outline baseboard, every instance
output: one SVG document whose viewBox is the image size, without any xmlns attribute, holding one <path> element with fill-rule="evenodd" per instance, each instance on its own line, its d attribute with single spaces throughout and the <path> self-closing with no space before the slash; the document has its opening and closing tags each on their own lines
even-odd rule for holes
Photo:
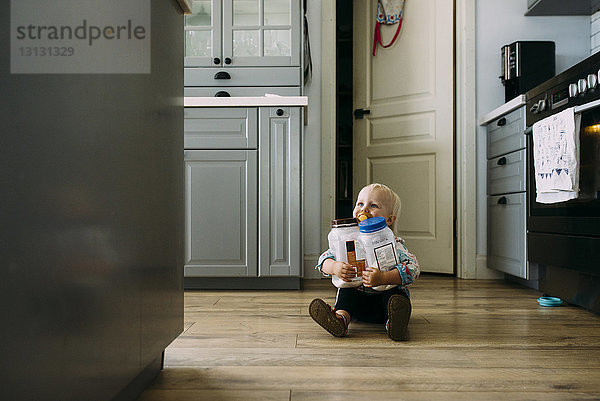
<svg viewBox="0 0 600 401">
<path fill-rule="evenodd" d="M 304 265 L 303 263 L 304 272 L 303 279 L 320 279 L 324 277 L 315 267 L 320 256 L 321 255 L 309 254 L 304 256 Z"/>
<path fill-rule="evenodd" d="M 241 290 L 245 289 L 258 290 L 278 289 L 285 290 L 296 290 L 300 289 L 300 277 L 184 277 L 184 290 Z"/>
<path fill-rule="evenodd" d="M 504 273 L 491 269 L 487 268 L 487 255 L 478 255 L 476 258 L 476 279 L 504 279 Z"/>
</svg>

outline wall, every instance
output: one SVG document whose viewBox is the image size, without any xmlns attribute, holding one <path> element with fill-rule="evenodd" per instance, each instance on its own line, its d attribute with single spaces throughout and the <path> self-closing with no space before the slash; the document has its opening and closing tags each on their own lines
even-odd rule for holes
<svg viewBox="0 0 600 401">
<path fill-rule="evenodd" d="M 305 93 L 309 98 L 309 105 L 305 123 L 304 138 L 304 202 L 303 229 L 305 264 L 304 273 L 305 277 L 311 277 L 316 259 L 321 252 L 320 233 L 321 215 L 320 211 L 321 199 L 321 2 L 317 0 L 307 0 L 307 14 L 313 71 L 312 80 L 305 87 Z"/>
<path fill-rule="evenodd" d="M 591 37 L 591 53 L 593 54 L 600 51 L 600 11 L 594 13 L 591 17 L 591 33 L 590 31 Z"/>
<path fill-rule="evenodd" d="M 500 52 L 501 46 L 519 40 L 552 40 L 556 42 L 556 74 L 561 72 L 590 55 L 590 16 L 580 16 L 525 17 L 526 0 L 476 0 L 476 108 L 477 120 L 504 103 L 504 89 L 499 79 L 501 65 Z M 484 127 L 477 127 L 477 238 L 478 274 L 480 265 L 485 266 L 485 256 L 487 251 L 486 236 L 487 225 L 486 210 L 486 136 Z M 484 266 L 481 273 L 486 274 Z"/>
</svg>

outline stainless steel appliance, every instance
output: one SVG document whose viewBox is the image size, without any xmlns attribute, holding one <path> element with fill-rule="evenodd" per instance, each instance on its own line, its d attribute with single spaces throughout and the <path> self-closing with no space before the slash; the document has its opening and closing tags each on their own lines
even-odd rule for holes
<svg viewBox="0 0 600 401">
<path fill-rule="evenodd" d="M 555 43 L 551 41 L 518 41 L 513 43 L 506 45 L 501 48 L 501 73 L 500 78 L 505 88 L 505 101 L 507 102 L 519 95 L 523 94 L 548 79 L 554 76 L 555 72 Z"/>
<path fill-rule="evenodd" d="M 0 210 L 0 303 L 3 307 L 0 340 L 3 368 L 0 378 L 0 400 L 94 401 L 134 399 L 149 381 L 160 372 L 163 350 L 183 331 L 183 45 L 183 17 L 177 1 L 135 1 L 101 2 L 74 0 L 47 3 L 30 1 L 0 1 L 0 119 L 1 123 L 0 158 L 1 205 Z M 43 73 L 16 73 L 10 68 L 18 47 L 11 49 L 11 32 L 16 32 L 15 16 L 38 23 L 50 13 L 58 19 L 47 20 L 68 27 L 82 26 L 81 21 L 120 25 L 147 15 L 145 32 L 150 41 L 146 58 L 135 58 L 130 66 L 134 69 L 148 61 L 148 73 L 93 73 L 100 65 L 110 71 L 125 64 L 116 54 L 104 54 L 97 64 L 87 58 L 76 64 L 70 57 L 86 51 L 95 56 L 104 48 L 120 50 L 130 43 L 134 50 L 146 49 L 141 43 L 111 35 L 110 25 L 105 30 L 107 48 L 75 38 L 56 40 L 53 48 L 23 46 L 23 54 L 32 54 L 25 65 L 34 69 L 60 63 L 81 73 L 71 73 L 48 67 Z M 28 5 L 31 12 L 14 13 Z M 69 54 L 65 43 L 75 43 Z"/>
<path fill-rule="evenodd" d="M 528 217 L 527 222 L 528 260 L 540 266 L 539 290 L 600 313 L 600 88 L 598 84 L 600 71 L 600 53 L 597 53 L 528 92 L 527 97 L 526 124 L 530 128 L 535 122 L 571 107 L 581 115 L 580 148 L 580 190 L 579 197 L 570 201 L 551 204 L 536 203 L 536 190 L 533 170 L 532 137 L 528 138 Z"/>
</svg>

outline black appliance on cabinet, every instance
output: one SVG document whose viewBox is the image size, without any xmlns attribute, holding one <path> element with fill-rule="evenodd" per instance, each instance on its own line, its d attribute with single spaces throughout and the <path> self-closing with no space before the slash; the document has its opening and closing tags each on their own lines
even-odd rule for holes
<svg viewBox="0 0 600 401">
<path fill-rule="evenodd" d="M 160 1 L 134 0 L 119 1 L 69 0 L 46 2 L 20 0 L 0 2 L 0 119 L 2 126 L 0 145 L 0 180 L 2 194 L 0 204 L 0 303 L 3 307 L 0 340 L 3 368 L 0 378 L 0 400 L 92 401 L 133 400 L 161 370 L 165 349 L 183 330 L 183 289 L 184 235 L 183 102 L 184 16 L 177 0 Z M 53 40 L 51 30 L 54 24 L 86 34 L 82 22 L 92 30 L 103 28 L 104 36 L 94 41 L 66 35 L 64 40 Z M 110 24 L 125 26 L 130 22 L 137 37 L 111 36 Z M 19 27 L 45 28 L 31 39 L 17 39 Z M 51 48 L 37 44 L 55 41 Z M 129 52 L 144 56 L 129 58 Z M 21 56 L 22 64 L 12 63 Z M 27 68 L 37 73 L 22 72 Z"/>
<path fill-rule="evenodd" d="M 507 102 L 531 89 L 554 76 L 555 72 L 555 43 L 551 41 L 518 41 L 513 43 L 506 45 L 501 48 L 501 73 L 500 78 L 505 88 L 505 102 Z"/>
<path fill-rule="evenodd" d="M 558 203 L 544 204 L 536 202 L 536 191 L 533 158 L 533 140 L 530 134 L 528 141 L 528 205 L 527 232 L 528 260 L 539 265 L 540 271 L 539 287 L 541 291 L 600 313 L 600 89 L 599 85 L 600 53 L 597 53 L 528 92 L 527 97 L 526 124 L 530 128 L 536 122 L 573 106 L 575 114 L 581 114 L 579 167 L 580 171 L 580 190 L 578 198 Z"/>
</svg>

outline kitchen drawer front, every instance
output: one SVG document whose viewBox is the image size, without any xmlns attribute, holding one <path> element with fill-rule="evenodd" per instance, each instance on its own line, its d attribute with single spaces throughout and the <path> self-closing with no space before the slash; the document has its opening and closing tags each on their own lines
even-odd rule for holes
<svg viewBox="0 0 600 401">
<path fill-rule="evenodd" d="M 258 126 L 257 122 L 258 114 L 258 108 L 184 108 L 184 149 L 256 149 L 258 144 Z"/>
<path fill-rule="evenodd" d="M 523 149 L 492 159 L 488 160 L 487 171 L 487 195 L 493 195 L 518 192 L 524 192 L 526 189 L 526 151 Z"/>
<path fill-rule="evenodd" d="M 236 87 L 237 86 L 301 86 L 301 72 L 300 67 L 275 67 L 271 68 L 184 68 L 184 86 Z"/>
<path fill-rule="evenodd" d="M 225 88 L 215 87 L 188 87 L 184 89 L 184 96 L 189 97 L 216 97 L 217 94 L 222 95 L 228 94 L 232 97 L 249 97 L 264 96 L 267 94 L 272 94 L 280 96 L 301 96 L 301 91 L 300 87 L 229 87 Z"/>
<path fill-rule="evenodd" d="M 491 122 L 487 127 L 487 159 L 492 158 L 521 149 L 525 148 L 526 139 L 524 134 L 525 124 L 525 111 L 523 106 Z"/>
<path fill-rule="evenodd" d="M 524 193 L 510 194 L 498 196 L 488 196 L 487 213 L 487 222 L 488 226 L 487 233 L 487 261 L 488 267 L 525 279 L 529 279 L 528 275 L 526 251 L 526 194 Z"/>
</svg>

